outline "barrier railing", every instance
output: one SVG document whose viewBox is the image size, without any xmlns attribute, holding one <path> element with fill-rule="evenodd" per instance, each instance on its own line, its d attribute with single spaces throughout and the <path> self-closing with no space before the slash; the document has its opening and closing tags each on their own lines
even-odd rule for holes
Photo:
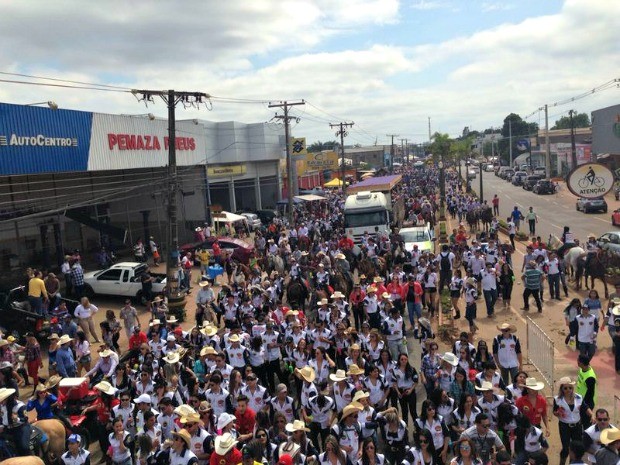
<svg viewBox="0 0 620 465">
<path fill-rule="evenodd" d="M 619 397 L 616 395 L 614 395 L 614 412 L 612 420 L 614 425 L 618 425 L 620 420 L 618 414 L 618 405 L 620 402 L 620 397 Z"/>
<path fill-rule="evenodd" d="M 527 357 L 528 363 L 532 364 L 539 372 L 553 393 L 554 387 L 554 344 L 550 337 L 529 317 L 526 317 L 527 330 L 526 333 Z"/>
</svg>

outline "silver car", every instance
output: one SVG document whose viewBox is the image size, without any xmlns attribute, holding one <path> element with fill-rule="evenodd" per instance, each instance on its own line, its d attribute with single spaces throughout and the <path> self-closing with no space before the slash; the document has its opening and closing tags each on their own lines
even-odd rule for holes
<svg viewBox="0 0 620 465">
<path fill-rule="evenodd" d="M 250 230 L 255 231 L 261 228 L 262 227 L 262 223 L 261 221 L 256 214 L 252 213 L 241 213 L 241 215 L 245 217 L 247 221 L 248 226 Z"/>
</svg>

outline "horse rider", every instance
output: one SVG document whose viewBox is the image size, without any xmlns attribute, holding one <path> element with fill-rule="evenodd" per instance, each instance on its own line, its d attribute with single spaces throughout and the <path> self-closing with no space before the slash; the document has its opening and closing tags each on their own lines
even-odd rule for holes
<svg viewBox="0 0 620 465">
<path fill-rule="evenodd" d="M 323 263 L 318 263 L 318 270 L 315 277 L 315 288 L 325 288 L 329 285 L 330 277 L 329 272 L 325 270 Z"/>
<path fill-rule="evenodd" d="M 351 273 L 350 265 L 343 253 L 338 253 L 335 257 L 335 263 L 334 267 L 336 271 L 340 271 L 345 277 L 349 283 L 353 283 L 353 277 Z"/>
<path fill-rule="evenodd" d="M 588 234 L 588 241 L 585 245 L 585 253 L 581 256 L 585 255 L 586 257 L 585 264 L 586 269 L 595 255 L 596 256 L 599 251 L 599 247 L 596 241 L 596 236 L 592 234 Z"/>
</svg>

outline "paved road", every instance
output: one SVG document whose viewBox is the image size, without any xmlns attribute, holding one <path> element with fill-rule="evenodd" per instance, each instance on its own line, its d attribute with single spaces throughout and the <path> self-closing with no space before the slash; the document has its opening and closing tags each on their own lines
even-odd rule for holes
<svg viewBox="0 0 620 465">
<path fill-rule="evenodd" d="M 498 194 L 500 201 L 500 215 L 504 219 L 508 216 L 515 206 L 518 206 L 524 215 L 531 205 L 540 218 L 536 228 L 536 233 L 546 241 L 550 234 L 561 236 L 564 225 L 570 226 L 575 236 L 581 240 L 587 240 L 587 234 L 594 234 L 598 237 L 602 233 L 616 229 L 611 223 L 611 212 L 615 209 L 620 207 L 620 202 L 615 200 L 612 195 L 606 198 L 609 207 L 608 214 L 577 212 L 575 206 L 577 198 L 563 185 L 557 194 L 540 196 L 516 186 L 495 176 L 493 172 L 483 172 L 483 188 L 484 198 L 490 202 L 494 194 Z M 480 173 L 472 183 L 473 190 L 479 191 Z M 521 231 L 528 232 L 527 223 L 521 224 Z"/>
</svg>

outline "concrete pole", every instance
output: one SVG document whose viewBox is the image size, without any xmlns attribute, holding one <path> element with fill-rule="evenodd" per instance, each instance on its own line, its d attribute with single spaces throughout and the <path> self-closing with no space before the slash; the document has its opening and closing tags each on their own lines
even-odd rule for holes
<svg viewBox="0 0 620 465">
<path fill-rule="evenodd" d="M 550 148 L 549 130 L 548 111 L 548 105 L 545 105 L 544 109 L 545 111 L 545 128 L 546 126 L 545 135 L 545 139 L 546 155 L 545 159 L 546 179 L 550 179 L 551 175 L 551 171 Z"/>
</svg>

